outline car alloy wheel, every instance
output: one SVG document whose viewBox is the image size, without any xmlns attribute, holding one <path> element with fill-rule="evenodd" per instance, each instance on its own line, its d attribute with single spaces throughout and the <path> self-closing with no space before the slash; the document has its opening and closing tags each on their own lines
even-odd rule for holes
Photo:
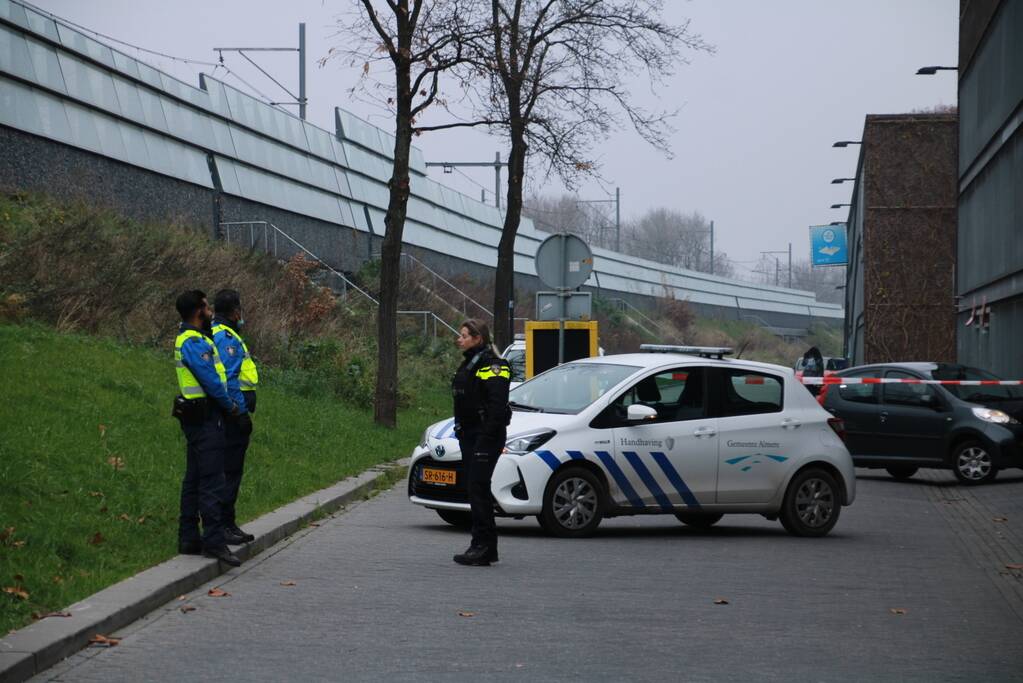
<svg viewBox="0 0 1023 683">
<path fill-rule="evenodd" d="M 997 469 L 989 452 L 979 442 L 971 441 L 959 446 L 954 455 L 953 468 L 954 473 L 960 482 L 967 485 L 973 485 L 991 481 L 997 475 Z"/>
<path fill-rule="evenodd" d="M 784 527 L 793 535 L 814 537 L 826 535 L 835 525 L 841 510 L 838 487 L 833 475 L 822 469 L 811 468 L 798 473 L 789 484 L 779 516 Z"/>
<path fill-rule="evenodd" d="M 603 488 L 596 475 L 586 469 L 578 468 L 569 468 L 556 473 L 549 482 L 544 497 L 543 509 L 539 517 L 540 524 L 548 533 L 563 537 L 579 537 L 589 535 L 599 524 L 603 516 Z"/>
</svg>

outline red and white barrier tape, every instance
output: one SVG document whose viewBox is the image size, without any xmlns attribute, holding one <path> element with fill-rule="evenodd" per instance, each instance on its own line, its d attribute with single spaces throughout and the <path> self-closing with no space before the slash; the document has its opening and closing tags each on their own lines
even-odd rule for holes
<svg viewBox="0 0 1023 683">
<path fill-rule="evenodd" d="M 970 386 L 1023 386 L 1023 380 L 935 380 L 892 378 L 850 377 L 842 377 L 830 376 L 828 377 L 802 377 L 802 383 L 806 385 L 835 385 L 858 384 L 918 384 L 941 385 Z"/>
</svg>

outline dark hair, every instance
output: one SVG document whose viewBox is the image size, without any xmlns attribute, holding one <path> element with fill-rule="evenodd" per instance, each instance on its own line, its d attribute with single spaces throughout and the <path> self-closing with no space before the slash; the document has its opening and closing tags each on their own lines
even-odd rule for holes
<svg viewBox="0 0 1023 683">
<path fill-rule="evenodd" d="M 214 300 L 214 309 L 216 314 L 222 316 L 230 315 L 241 307 L 240 295 L 236 290 L 230 289 L 221 289 L 216 294 Z"/>
<path fill-rule="evenodd" d="M 460 324 L 459 329 L 464 327 L 469 331 L 470 335 L 481 337 L 482 345 L 491 349 L 495 355 L 500 355 L 494 346 L 492 340 L 489 327 L 486 323 L 478 319 L 467 319 Z"/>
<path fill-rule="evenodd" d="M 176 308 L 182 320 L 187 322 L 192 319 L 196 312 L 200 310 L 206 297 L 205 293 L 197 289 L 184 291 L 176 300 Z"/>
</svg>

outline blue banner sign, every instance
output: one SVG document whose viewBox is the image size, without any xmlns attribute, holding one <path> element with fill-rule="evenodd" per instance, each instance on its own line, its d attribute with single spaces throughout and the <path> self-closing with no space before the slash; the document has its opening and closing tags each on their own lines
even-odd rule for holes
<svg viewBox="0 0 1023 683">
<path fill-rule="evenodd" d="M 811 258 L 812 266 L 830 266 L 847 265 L 848 261 L 847 234 L 845 225 L 810 226 Z"/>
</svg>

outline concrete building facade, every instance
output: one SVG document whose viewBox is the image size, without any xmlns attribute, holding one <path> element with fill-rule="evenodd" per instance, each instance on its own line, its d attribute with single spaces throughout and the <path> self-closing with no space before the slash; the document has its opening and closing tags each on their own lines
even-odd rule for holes
<svg viewBox="0 0 1023 683">
<path fill-rule="evenodd" d="M 906 361 L 953 361 L 955 357 L 954 331 L 955 327 L 954 281 L 956 218 L 956 147 L 957 123 L 954 112 L 866 116 L 848 220 L 849 262 L 846 287 L 845 352 L 854 364 Z"/>
<path fill-rule="evenodd" d="M 961 363 L 986 369 L 1011 380 L 1023 378 L 1023 0 L 963 0 L 960 7 L 959 108 L 958 220 L 956 289 L 958 308 L 956 334 L 958 359 Z"/>
</svg>

